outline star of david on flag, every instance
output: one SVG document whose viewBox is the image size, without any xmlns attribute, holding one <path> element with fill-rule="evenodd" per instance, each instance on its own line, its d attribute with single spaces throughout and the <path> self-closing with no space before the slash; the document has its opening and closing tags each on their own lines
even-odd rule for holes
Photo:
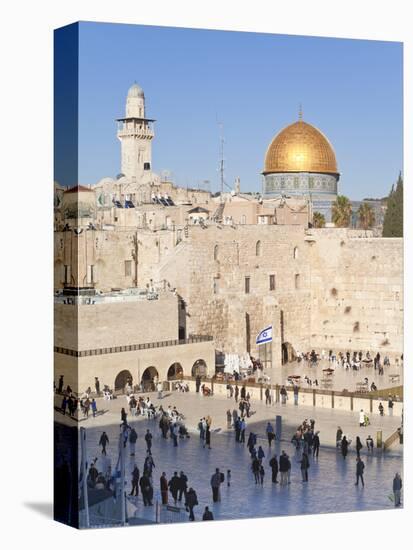
<svg viewBox="0 0 413 550">
<path fill-rule="evenodd" d="M 258 335 L 256 339 L 256 345 L 259 345 L 267 343 L 272 341 L 272 329 L 273 331 L 272 324 L 261 331 Z"/>
</svg>

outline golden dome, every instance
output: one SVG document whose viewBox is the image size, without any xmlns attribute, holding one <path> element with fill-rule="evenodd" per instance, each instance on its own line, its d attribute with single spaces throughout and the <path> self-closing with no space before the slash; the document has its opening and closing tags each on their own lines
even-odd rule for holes
<svg viewBox="0 0 413 550">
<path fill-rule="evenodd" d="M 306 172 L 338 174 L 337 164 L 334 151 L 327 138 L 323 135 L 321 131 L 306 122 L 299 120 L 280 131 L 275 137 L 268 148 L 265 159 L 265 166 L 263 174 L 273 173 Z"/>
</svg>

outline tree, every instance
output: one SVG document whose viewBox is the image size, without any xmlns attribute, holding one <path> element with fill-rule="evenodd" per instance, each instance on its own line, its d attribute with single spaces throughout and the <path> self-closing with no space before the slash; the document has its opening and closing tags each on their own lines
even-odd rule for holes
<svg viewBox="0 0 413 550">
<path fill-rule="evenodd" d="M 357 212 L 358 217 L 361 227 L 365 230 L 372 228 L 375 222 L 375 216 L 373 208 L 366 202 L 362 202 Z"/>
<path fill-rule="evenodd" d="M 349 227 L 351 219 L 352 211 L 351 203 L 347 197 L 342 195 L 338 195 L 336 200 L 332 206 L 332 220 L 334 224 L 338 227 Z"/>
<path fill-rule="evenodd" d="M 325 217 L 322 213 L 318 212 L 314 212 L 313 215 L 313 227 L 316 228 L 321 228 L 325 227 Z"/>
<path fill-rule="evenodd" d="M 396 186 L 393 185 L 387 200 L 387 207 L 384 219 L 383 228 L 383 237 L 403 237 L 403 179 L 400 171 Z"/>
</svg>

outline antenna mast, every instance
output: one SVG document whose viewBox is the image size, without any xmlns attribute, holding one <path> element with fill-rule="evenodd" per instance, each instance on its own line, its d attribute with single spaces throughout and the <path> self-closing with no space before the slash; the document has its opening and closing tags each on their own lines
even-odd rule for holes
<svg viewBox="0 0 413 550">
<path fill-rule="evenodd" d="M 221 189 L 220 202 L 223 202 L 223 196 L 225 180 L 224 173 L 225 169 L 224 160 L 224 140 L 225 142 L 223 135 L 223 124 L 219 122 L 220 132 L 220 161 L 219 165 L 220 177 L 220 185 Z"/>
</svg>

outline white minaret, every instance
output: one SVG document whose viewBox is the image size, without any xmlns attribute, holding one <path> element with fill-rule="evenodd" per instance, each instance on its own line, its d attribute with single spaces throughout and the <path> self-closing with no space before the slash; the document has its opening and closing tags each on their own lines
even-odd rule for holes
<svg viewBox="0 0 413 550">
<path fill-rule="evenodd" d="M 151 147 L 151 142 L 154 136 L 152 124 L 155 120 L 145 118 L 145 99 L 143 90 L 135 83 L 129 89 L 126 102 L 126 110 L 125 117 L 118 120 L 118 129 L 117 136 L 121 143 L 121 172 L 130 180 L 139 183 L 148 183 L 152 180 Z"/>
</svg>

